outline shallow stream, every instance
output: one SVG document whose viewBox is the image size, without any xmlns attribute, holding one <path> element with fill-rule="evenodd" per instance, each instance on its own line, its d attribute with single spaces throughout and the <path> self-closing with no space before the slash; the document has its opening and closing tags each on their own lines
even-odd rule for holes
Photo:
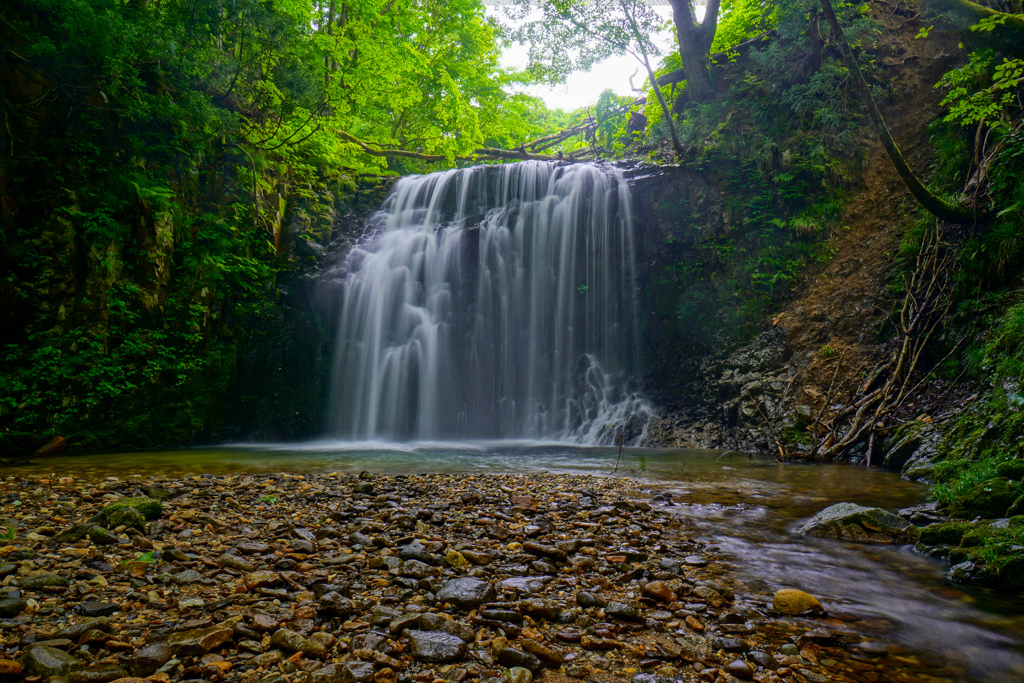
<svg viewBox="0 0 1024 683">
<path fill-rule="evenodd" d="M 85 477 L 173 476 L 251 472 L 371 471 L 387 474 L 413 473 L 562 472 L 624 475 L 649 481 L 652 489 L 671 494 L 673 511 L 693 522 L 695 535 L 713 545 L 710 555 L 736 588 L 738 599 L 758 608 L 769 602 L 772 591 L 784 587 L 800 588 L 819 597 L 833 616 L 824 624 L 885 645 L 890 658 L 920 672 L 921 680 L 972 680 L 1000 683 L 1024 680 L 1024 601 L 952 584 L 944 579 L 945 565 L 905 547 L 868 545 L 811 538 L 793 532 L 799 522 L 832 503 L 848 501 L 896 510 L 926 501 L 927 487 L 899 479 L 896 475 L 845 464 L 779 464 L 770 459 L 706 451 L 628 449 L 620 456 L 616 449 L 531 442 L 431 443 L 409 444 L 322 442 L 306 444 L 247 446 L 54 458 L 8 469 L 8 474 L 26 476 L 54 473 Z"/>
</svg>

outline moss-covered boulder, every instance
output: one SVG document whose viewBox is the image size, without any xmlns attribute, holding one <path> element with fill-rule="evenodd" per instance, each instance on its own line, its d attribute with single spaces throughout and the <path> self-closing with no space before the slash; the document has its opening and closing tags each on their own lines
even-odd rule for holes
<svg viewBox="0 0 1024 683">
<path fill-rule="evenodd" d="M 125 498 L 113 502 L 104 507 L 103 511 L 109 523 L 112 514 L 117 511 L 129 508 L 136 510 L 147 520 L 153 520 L 157 519 L 162 515 L 163 509 L 161 501 L 151 498 Z"/>
<path fill-rule="evenodd" d="M 1009 509 L 1024 492 L 1020 483 L 1012 482 L 1006 478 L 992 478 L 981 482 L 970 489 L 969 493 L 950 504 L 950 510 L 954 515 L 969 517 L 979 516 L 988 519 L 993 519 L 1005 517 Z"/>
<path fill-rule="evenodd" d="M 997 588 L 1005 591 L 1017 593 L 1024 591 L 1024 552 L 1016 552 L 1010 555 L 997 558 L 990 568 L 993 582 Z"/>
<path fill-rule="evenodd" d="M 995 467 L 995 471 L 999 476 L 1018 481 L 1024 480 L 1024 460 L 1015 460 L 1001 462 Z"/>
<path fill-rule="evenodd" d="M 950 522 L 934 524 L 921 528 L 919 532 L 919 543 L 930 546 L 939 545 L 958 545 L 965 534 L 974 527 L 970 522 L 962 521 L 953 521 Z"/>
<path fill-rule="evenodd" d="M 960 540 L 959 545 L 964 548 L 977 548 L 988 544 L 991 538 L 995 535 L 993 529 L 985 525 L 979 525 L 965 533 Z"/>
<path fill-rule="evenodd" d="M 1007 509 L 1006 514 L 1007 516 L 1012 517 L 1020 516 L 1024 515 L 1024 493 L 1021 496 L 1017 498 L 1013 504 Z"/>
<path fill-rule="evenodd" d="M 122 507 L 112 510 L 108 510 L 105 515 L 107 523 L 110 528 L 116 528 L 120 526 L 130 527 L 141 530 L 145 529 L 146 519 L 142 512 L 133 507 Z"/>
<path fill-rule="evenodd" d="M 824 509 L 798 529 L 800 533 L 837 539 L 879 543 L 913 543 L 917 537 L 917 528 L 899 516 L 880 508 L 870 508 L 850 503 L 840 503 Z"/>
</svg>

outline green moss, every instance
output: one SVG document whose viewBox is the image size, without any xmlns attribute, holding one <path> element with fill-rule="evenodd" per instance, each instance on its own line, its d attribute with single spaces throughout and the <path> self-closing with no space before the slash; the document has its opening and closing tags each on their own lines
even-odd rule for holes
<svg viewBox="0 0 1024 683">
<path fill-rule="evenodd" d="M 120 507 L 115 509 L 105 510 L 106 521 L 111 528 L 115 528 L 122 525 L 128 527 L 139 529 L 144 529 L 146 520 L 145 516 L 137 509 L 133 507 Z"/>
<path fill-rule="evenodd" d="M 963 537 L 973 526 L 971 523 L 963 521 L 956 521 L 952 522 L 933 524 L 920 529 L 919 542 L 924 545 L 958 545 Z"/>
<path fill-rule="evenodd" d="M 113 502 L 104 507 L 103 511 L 109 521 L 114 513 L 125 508 L 130 508 L 135 510 L 141 514 L 146 520 L 153 520 L 158 518 L 162 515 L 163 509 L 162 504 L 157 500 L 150 498 L 125 498 Z"/>
<path fill-rule="evenodd" d="M 1012 592 L 1019 592 L 1024 591 L 1024 552 L 1018 552 L 1009 555 L 1000 557 L 991 563 L 989 570 L 998 588 Z"/>
<path fill-rule="evenodd" d="M 1009 509 L 1024 492 L 1024 487 L 1018 482 L 1013 482 L 1004 478 L 991 478 L 977 483 L 970 487 L 964 494 L 952 500 L 949 505 L 950 511 L 954 514 L 960 516 L 979 516 L 990 519 L 1005 517 Z"/>
<path fill-rule="evenodd" d="M 1018 481 L 1024 480 L 1024 460 L 1015 460 L 1017 459 L 998 463 L 994 469 L 999 476 Z"/>
<path fill-rule="evenodd" d="M 992 539 L 993 535 L 992 528 L 985 526 L 977 526 L 972 529 L 963 535 L 960 541 L 959 545 L 964 548 L 976 548 L 984 546 Z"/>
</svg>

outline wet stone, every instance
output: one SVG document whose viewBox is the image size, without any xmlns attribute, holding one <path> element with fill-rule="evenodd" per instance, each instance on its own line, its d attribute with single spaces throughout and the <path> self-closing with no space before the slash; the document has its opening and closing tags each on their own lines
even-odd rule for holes
<svg viewBox="0 0 1024 683">
<path fill-rule="evenodd" d="M 581 591 L 576 596 L 576 601 L 579 606 L 587 608 L 594 607 L 601 608 L 605 607 L 607 602 L 589 592 Z"/>
<path fill-rule="evenodd" d="M 119 610 L 119 606 L 113 603 L 96 601 L 88 601 L 80 604 L 75 610 L 84 616 L 92 618 L 109 616 L 115 613 Z"/>
<path fill-rule="evenodd" d="M 705 600 L 712 608 L 718 608 L 724 605 L 726 601 L 724 597 L 716 591 L 706 586 L 698 586 L 693 590 L 693 594 Z"/>
<path fill-rule="evenodd" d="M 437 593 L 437 600 L 450 603 L 460 609 L 468 611 L 476 608 L 485 603 L 493 601 L 497 596 L 493 586 L 489 583 L 478 579 L 469 577 L 450 580 L 445 583 Z"/>
<path fill-rule="evenodd" d="M 514 667 L 506 671 L 505 676 L 506 683 L 532 683 L 533 679 L 533 675 L 530 670 L 522 667 Z"/>
<path fill-rule="evenodd" d="M 731 661 L 724 665 L 723 669 L 728 674 L 744 680 L 752 678 L 754 673 L 753 669 L 747 662 L 737 659 Z"/>
<path fill-rule="evenodd" d="M 87 633 L 94 630 L 101 631 L 109 631 L 110 627 L 110 618 L 100 617 L 102 618 L 93 619 L 77 624 L 68 626 L 56 633 L 54 638 L 65 638 L 70 640 L 76 642 L 80 639 Z"/>
<path fill-rule="evenodd" d="M 643 590 L 643 595 L 658 601 L 669 603 L 675 601 L 677 596 L 673 590 L 668 585 L 661 581 L 653 581 L 644 585 Z"/>
<path fill-rule="evenodd" d="M 514 577 L 501 581 L 500 585 L 522 593 L 539 593 L 545 590 L 547 582 L 539 578 L 533 577 L 519 576 L 521 577 Z"/>
<path fill-rule="evenodd" d="M 713 639 L 712 644 L 715 649 L 720 649 L 729 652 L 735 653 L 748 651 L 750 647 L 747 642 L 742 639 L 726 637 L 727 638 L 717 638 Z"/>
<path fill-rule="evenodd" d="M 22 588 L 34 590 L 51 587 L 66 587 L 71 584 L 67 578 L 54 574 L 44 574 L 26 578 L 21 582 Z"/>
<path fill-rule="evenodd" d="M 780 589 L 773 594 L 772 604 L 774 609 L 784 614 L 795 615 L 811 612 L 821 614 L 825 611 L 818 599 L 811 595 L 802 591 L 793 589 Z"/>
<path fill-rule="evenodd" d="M 58 649 L 42 645 L 38 645 L 28 650 L 22 658 L 21 663 L 24 670 L 29 673 L 46 678 L 52 676 L 66 676 L 72 671 L 79 667 L 81 663 L 74 657 Z"/>
<path fill-rule="evenodd" d="M 172 659 L 173 655 L 172 647 L 165 643 L 154 643 L 141 648 L 132 654 L 129 660 L 129 667 L 131 675 L 139 677 L 149 676 L 156 672 L 160 667 Z"/>
<path fill-rule="evenodd" d="M 118 665 L 106 663 L 94 663 L 71 673 L 69 679 L 69 683 L 106 683 L 127 677 L 128 673 Z"/>
<path fill-rule="evenodd" d="M 282 582 L 281 578 L 277 573 L 269 571 L 257 571 L 248 574 L 244 577 L 243 582 L 247 590 L 251 591 L 259 588 L 272 587 Z"/>
<path fill-rule="evenodd" d="M 564 662 L 564 658 L 562 654 L 543 644 L 529 639 L 524 639 L 515 642 L 521 646 L 523 650 L 535 656 L 546 666 L 554 668 L 560 667 Z"/>
<path fill-rule="evenodd" d="M 642 624 L 647 622 L 645 618 L 636 607 L 631 606 L 624 603 L 613 602 L 606 605 L 605 609 L 605 614 L 616 619 Z"/>
<path fill-rule="evenodd" d="M 11 618 L 17 616 L 27 608 L 28 604 L 26 600 L 21 598 L 4 598 L 0 600 L 0 618 Z"/>
<path fill-rule="evenodd" d="M 219 646 L 233 637 L 233 629 L 220 626 L 212 626 L 207 628 L 188 630 L 172 634 L 167 638 L 167 643 L 172 649 L 175 655 L 183 655 L 188 656 L 201 655 Z"/>
<path fill-rule="evenodd" d="M 192 569 L 187 569 L 172 576 L 172 581 L 176 584 L 180 585 L 203 584 L 211 584 L 216 582 L 207 578 L 197 571 Z"/>
<path fill-rule="evenodd" d="M 445 620 L 436 630 L 453 635 L 468 643 L 472 643 L 475 639 L 476 635 L 476 631 L 471 625 L 455 620 Z"/>
<path fill-rule="evenodd" d="M 334 665 L 338 671 L 336 680 L 342 683 L 368 683 L 374 679 L 375 668 L 372 663 L 362 662 L 350 661 L 339 665 Z"/>
<path fill-rule="evenodd" d="M 519 607 L 522 612 L 532 617 L 554 621 L 560 617 L 561 609 L 556 605 L 546 600 L 538 598 L 530 598 L 520 602 Z"/>
<path fill-rule="evenodd" d="M 399 553 L 399 557 L 404 560 L 417 560 L 426 564 L 430 565 L 434 564 L 434 559 L 420 540 L 415 540 L 400 549 Z"/>
<path fill-rule="evenodd" d="M 505 667 L 520 667 L 528 669 L 533 672 L 539 671 L 542 667 L 541 659 L 532 654 L 513 647 L 502 647 L 495 652 L 496 660 Z"/>
<path fill-rule="evenodd" d="M 778 664 L 772 656 L 764 652 L 758 651 L 752 651 L 747 654 L 747 657 L 755 662 L 760 666 L 769 671 L 772 671 L 778 668 Z"/>
<path fill-rule="evenodd" d="M 420 660 L 431 662 L 446 662 L 461 658 L 465 654 L 466 644 L 462 639 L 452 635 L 437 631 L 427 631 L 409 630 L 405 632 L 409 639 L 410 649 L 414 657 Z"/>
</svg>

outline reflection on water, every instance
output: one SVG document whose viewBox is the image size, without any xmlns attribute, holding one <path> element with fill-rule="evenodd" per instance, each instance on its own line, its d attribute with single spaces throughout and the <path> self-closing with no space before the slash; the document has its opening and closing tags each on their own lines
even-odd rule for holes
<svg viewBox="0 0 1024 683">
<path fill-rule="evenodd" d="M 694 473 L 669 488 L 680 503 L 677 513 L 692 520 L 704 539 L 713 542 L 751 597 L 767 603 L 775 590 L 785 587 L 802 589 L 818 597 L 830 611 L 858 617 L 846 627 L 853 636 L 895 641 L 911 649 L 936 654 L 945 666 L 940 673 L 959 679 L 1010 683 L 1024 680 L 1024 602 L 980 590 L 966 591 L 944 580 L 945 564 L 917 553 L 912 548 L 842 542 L 797 535 L 793 531 L 797 524 L 829 504 L 846 501 L 895 510 L 925 501 L 928 488 L 888 474 L 850 465 L 772 465 L 743 458 L 727 461 L 720 470 Z"/>
<path fill-rule="evenodd" d="M 927 488 L 889 474 L 847 464 L 814 465 L 777 463 L 771 459 L 706 451 L 628 449 L 620 456 L 616 449 L 538 442 L 417 443 L 398 445 L 391 443 L 316 442 L 301 444 L 253 445 L 173 451 L 51 458 L 7 470 L 21 476 L 56 473 L 87 477 L 142 475 L 175 476 L 198 473 L 368 471 L 390 474 L 509 472 L 563 472 L 611 475 L 618 463 L 617 474 L 647 479 L 654 488 L 671 491 L 677 504 L 670 509 L 693 520 L 698 534 L 718 547 L 717 554 L 744 588 L 744 599 L 764 603 L 778 587 L 795 587 L 817 595 L 833 613 L 847 613 L 859 619 L 846 626 L 857 636 L 898 643 L 946 664 L 939 673 L 951 678 L 999 683 L 1024 680 L 1024 602 L 978 590 L 966 591 L 943 580 L 945 565 L 908 548 L 845 543 L 796 535 L 792 528 L 828 504 L 846 501 L 895 510 L 926 501 Z"/>
</svg>

